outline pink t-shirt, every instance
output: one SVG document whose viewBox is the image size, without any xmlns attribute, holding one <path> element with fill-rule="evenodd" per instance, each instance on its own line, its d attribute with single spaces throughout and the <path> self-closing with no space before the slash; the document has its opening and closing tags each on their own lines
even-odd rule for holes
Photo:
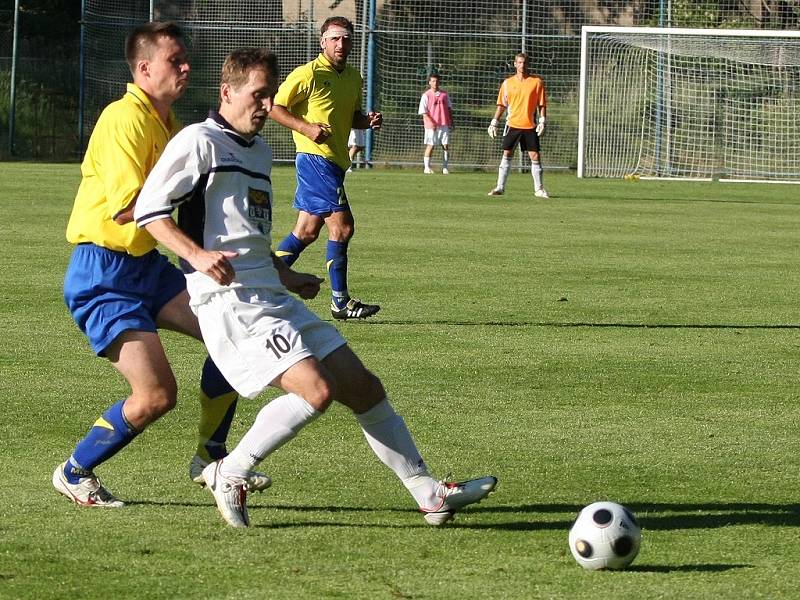
<svg viewBox="0 0 800 600">
<path fill-rule="evenodd" d="M 436 93 L 429 89 L 421 97 L 418 113 L 423 116 L 426 128 L 436 128 L 444 126 L 451 127 L 453 123 L 452 118 L 452 105 L 447 92 L 440 90 Z"/>
</svg>

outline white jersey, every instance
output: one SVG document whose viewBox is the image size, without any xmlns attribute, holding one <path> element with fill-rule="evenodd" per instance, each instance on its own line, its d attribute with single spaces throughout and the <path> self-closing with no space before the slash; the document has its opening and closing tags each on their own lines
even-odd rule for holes
<svg viewBox="0 0 800 600">
<path fill-rule="evenodd" d="M 186 127 L 170 141 L 139 194 L 134 213 L 138 228 L 159 219 L 169 218 L 178 206 L 177 224 L 193 241 L 207 250 L 238 252 L 230 261 L 236 272 L 235 280 L 228 286 L 222 286 L 205 274 L 195 271 L 182 259 L 181 266 L 186 274 L 188 291 L 193 305 L 204 301 L 207 295 L 234 287 L 260 287 L 286 293 L 271 258 L 272 200 L 271 178 L 272 149 L 259 135 L 250 140 L 239 136 L 219 114 L 212 111 L 206 121 Z"/>
</svg>

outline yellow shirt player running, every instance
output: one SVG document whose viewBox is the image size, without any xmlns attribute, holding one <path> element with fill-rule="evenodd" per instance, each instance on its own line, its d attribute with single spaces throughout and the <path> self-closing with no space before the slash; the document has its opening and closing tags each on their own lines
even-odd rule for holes
<svg viewBox="0 0 800 600">
<path fill-rule="evenodd" d="M 146 231 L 138 229 L 131 218 L 136 199 L 150 171 L 179 125 L 170 107 L 185 92 L 190 69 L 181 31 L 175 24 L 154 22 L 137 27 L 126 39 L 125 55 L 133 77 L 123 98 L 109 105 L 102 113 L 90 139 L 82 168 L 82 180 L 67 230 L 67 239 L 75 245 L 65 277 L 64 297 L 69 310 L 97 355 L 106 357 L 128 382 L 132 391 L 126 399 L 116 402 L 101 415 L 67 460 L 56 467 L 52 479 L 55 489 L 78 505 L 112 507 L 124 505 L 101 484 L 93 469 L 116 454 L 147 426 L 176 405 L 177 393 L 175 380 L 156 329 L 167 328 L 202 339 L 197 319 L 189 308 L 185 276 L 155 249 L 156 242 Z M 200 441 L 189 474 L 202 480 L 202 467 L 226 454 L 225 443 L 237 395 L 208 358 L 202 371 Z M 271 483 L 267 476 L 252 474 L 250 484 L 262 489 Z"/>
<path fill-rule="evenodd" d="M 294 229 L 278 246 L 276 253 L 289 267 L 298 259 L 301 252 L 318 238 L 323 225 L 328 229 L 326 262 L 332 294 L 331 313 L 335 319 L 365 318 L 378 313 L 380 306 L 363 303 L 349 295 L 347 280 L 347 248 L 354 231 L 354 220 L 344 188 L 345 173 L 350 166 L 348 140 L 350 129 L 378 129 L 383 122 L 380 112 L 361 113 L 362 78 L 359 73 L 346 63 L 353 46 L 353 24 L 345 17 L 330 17 L 322 24 L 320 41 L 321 53 L 316 59 L 294 70 L 279 88 L 270 116 L 275 121 L 292 130 L 297 152 L 296 159 L 297 187 L 293 206 L 299 211 Z"/>
<path fill-rule="evenodd" d="M 507 110 L 507 122 L 503 138 L 503 155 L 499 169 L 497 184 L 487 195 L 498 196 L 504 193 L 514 149 L 518 143 L 522 151 L 527 151 L 531 161 L 531 173 L 534 184 L 534 196 L 544 198 L 550 197 L 542 185 L 542 170 L 540 158 L 540 139 L 543 134 L 545 126 L 547 101 L 544 83 L 540 77 L 528 74 L 528 56 L 524 53 L 518 53 L 514 62 L 516 73 L 503 82 L 498 93 L 497 107 L 488 130 L 489 136 L 494 139 L 497 135 L 497 128 L 500 116 Z M 534 117 L 538 112 L 538 120 Z"/>
</svg>

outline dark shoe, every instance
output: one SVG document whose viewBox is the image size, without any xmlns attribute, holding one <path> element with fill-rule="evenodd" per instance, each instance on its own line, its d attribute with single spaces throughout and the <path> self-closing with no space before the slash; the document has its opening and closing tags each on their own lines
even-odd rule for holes
<svg viewBox="0 0 800 600">
<path fill-rule="evenodd" d="M 380 305 L 371 305 L 362 303 L 359 299 L 351 298 L 344 307 L 339 309 L 333 304 L 331 304 L 331 313 L 334 318 L 339 320 L 356 319 L 363 319 L 371 316 L 377 313 L 380 309 Z"/>
</svg>

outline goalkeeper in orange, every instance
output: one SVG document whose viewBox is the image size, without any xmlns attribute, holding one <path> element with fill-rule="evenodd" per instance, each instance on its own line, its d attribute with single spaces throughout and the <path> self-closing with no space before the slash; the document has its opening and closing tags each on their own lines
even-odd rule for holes
<svg viewBox="0 0 800 600">
<path fill-rule="evenodd" d="M 540 157 L 540 139 L 544 133 L 546 118 L 546 95 L 544 82 L 539 76 L 528 74 L 528 56 L 524 53 L 518 53 L 515 57 L 514 64 L 516 73 L 501 84 L 497 100 L 497 107 L 487 131 L 492 139 L 497 138 L 499 119 L 504 112 L 508 111 L 503 138 L 503 156 L 499 167 L 497 184 L 487 195 L 498 196 L 504 194 L 514 149 L 518 143 L 522 151 L 527 151 L 531 161 L 531 173 L 534 185 L 534 196 L 542 198 L 549 198 L 542 182 L 542 169 Z"/>
</svg>

